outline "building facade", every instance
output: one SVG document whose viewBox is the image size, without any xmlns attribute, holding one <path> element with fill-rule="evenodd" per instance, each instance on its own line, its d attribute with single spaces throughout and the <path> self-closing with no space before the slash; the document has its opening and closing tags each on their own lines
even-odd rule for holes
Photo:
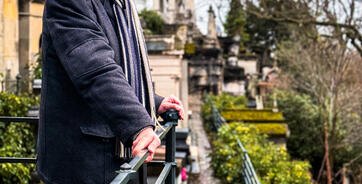
<svg viewBox="0 0 362 184">
<path fill-rule="evenodd" d="M 138 10 L 141 11 L 144 9 L 150 10 L 154 10 L 156 11 L 163 17 L 167 24 L 177 24 L 181 23 L 185 20 L 191 21 L 195 22 L 194 13 L 194 0 L 135 0 L 136 4 Z"/>
<path fill-rule="evenodd" d="M 0 89 L 2 91 L 15 91 L 17 80 L 21 83 L 19 86 L 24 92 L 29 88 L 30 80 L 30 71 L 39 54 L 40 49 L 40 40 L 42 28 L 42 17 L 44 0 L 32 0 L 34 1 L 26 0 L 21 1 L 15 0 L 0 0 L 0 72 L 1 76 L 0 78 L 1 82 Z"/>
<path fill-rule="evenodd" d="M 6 88 L 11 88 L 15 79 L 15 77 L 19 72 L 19 49 L 18 51 L 19 43 L 19 32 L 18 9 L 18 4 L 17 0 L 0 0 L 0 71 L 2 83 L 1 87 L 3 91 Z M 6 83 L 2 82 L 4 81 L 9 81 Z"/>
<path fill-rule="evenodd" d="M 184 46 L 189 39 L 189 33 L 195 24 L 193 17 L 194 13 L 194 0 L 135 0 L 137 8 L 140 12 L 144 9 L 152 10 L 156 11 L 162 17 L 165 22 L 164 34 L 158 35 L 145 35 L 146 43 L 149 51 L 150 63 L 152 71 L 152 75 L 156 93 L 157 93 L 163 96 L 168 96 L 172 94 L 179 98 L 183 103 L 186 114 L 188 111 L 188 61 L 183 58 L 184 54 Z M 182 121 L 180 127 L 188 127 L 188 117 L 185 117 L 185 121 Z"/>
</svg>

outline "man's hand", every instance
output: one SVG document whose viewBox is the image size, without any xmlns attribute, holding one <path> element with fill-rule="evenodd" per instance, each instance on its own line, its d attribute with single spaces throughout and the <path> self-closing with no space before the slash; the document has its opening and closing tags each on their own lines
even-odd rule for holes
<svg viewBox="0 0 362 184">
<path fill-rule="evenodd" d="M 153 159 L 156 149 L 160 146 L 161 142 L 159 138 L 150 126 L 141 131 L 140 133 L 134 141 L 133 143 L 132 150 L 133 150 L 132 155 L 135 156 L 142 152 L 144 150 L 148 150 L 150 153 L 145 162 L 149 162 Z"/>
<path fill-rule="evenodd" d="M 178 111 L 179 113 L 180 119 L 183 120 L 184 118 L 184 112 L 182 103 L 178 98 L 173 95 L 168 96 L 170 97 L 165 97 L 163 101 L 161 103 L 158 110 L 158 114 L 161 114 L 165 112 L 170 109 L 174 109 Z"/>
</svg>

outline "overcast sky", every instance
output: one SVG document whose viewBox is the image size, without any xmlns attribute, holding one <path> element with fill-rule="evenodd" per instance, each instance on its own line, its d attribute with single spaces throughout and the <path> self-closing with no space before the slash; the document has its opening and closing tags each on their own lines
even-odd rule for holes
<svg viewBox="0 0 362 184">
<path fill-rule="evenodd" d="M 216 15 L 216 19 L 217 31 L 223 34 L 224 30 L 222 22 L 223 21 L 225 21 L 225 17 L 228 11 L 228 3 L 220 3 L 224 1 L 222 0 L 195 0 L 195 4 L 197 25 L 200 30 L 203 34 L 207 34 L 208 13 L 208 10 L 211 4 L 211 7 L 212 5 Z"/>
</svg>

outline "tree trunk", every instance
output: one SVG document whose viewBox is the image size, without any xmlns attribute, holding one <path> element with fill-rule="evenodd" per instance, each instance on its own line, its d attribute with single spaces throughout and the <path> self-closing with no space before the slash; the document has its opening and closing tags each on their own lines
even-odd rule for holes
<svg viewBox="0 0 362 184">
<path fill-rule="evenodd" d="M 349 184 L 348 180 L 346 176 L 346 168 L 347 167 L 343 166 L 342 171 L 342 184 Z"/>
<path fill-rule="evenodd" d="M 327 182 L 328 184 L 332 184 L 332 173 L 330 165 L 329 154 L 328 136 L 328 134 L 327 124 L 325 121 L 324 126 L 324 134 L 325 154 L 326 161 L 327 177 Z"/>
</svg>

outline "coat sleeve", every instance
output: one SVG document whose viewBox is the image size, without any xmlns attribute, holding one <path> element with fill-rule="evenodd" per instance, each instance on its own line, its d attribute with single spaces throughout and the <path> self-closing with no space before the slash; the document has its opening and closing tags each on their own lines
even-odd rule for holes
<svg viewBox="0 0 362 184">
<path fill-rule="evenodd" d="M 158 110 L 164 98 L 165 97 L 160 96 L 155 93 L 154 97 L 155 101 L 156 112 L 156 114 Z"/>
<path fill-rule="evenodd" d="M 50 36 L 59 59 L 80 95 L 88 104 L 92 108 L 101 114 L 109 123 L 114 133 L 119 136 L 122 142 L 127 142 L 140 130 L 148 126 L 154 126 L 152 120 L 147 111 L 139 101 L 135 94 L 134 90 L 128 83 L 125 77 L 122 68 L 114 61 L 114 52 L 110 46 L 108 41 L 92 10 L 92 4 L 91 0 L 47 0 L 45 10 L 45 25 L 49 31 Z"/>
</svg>

